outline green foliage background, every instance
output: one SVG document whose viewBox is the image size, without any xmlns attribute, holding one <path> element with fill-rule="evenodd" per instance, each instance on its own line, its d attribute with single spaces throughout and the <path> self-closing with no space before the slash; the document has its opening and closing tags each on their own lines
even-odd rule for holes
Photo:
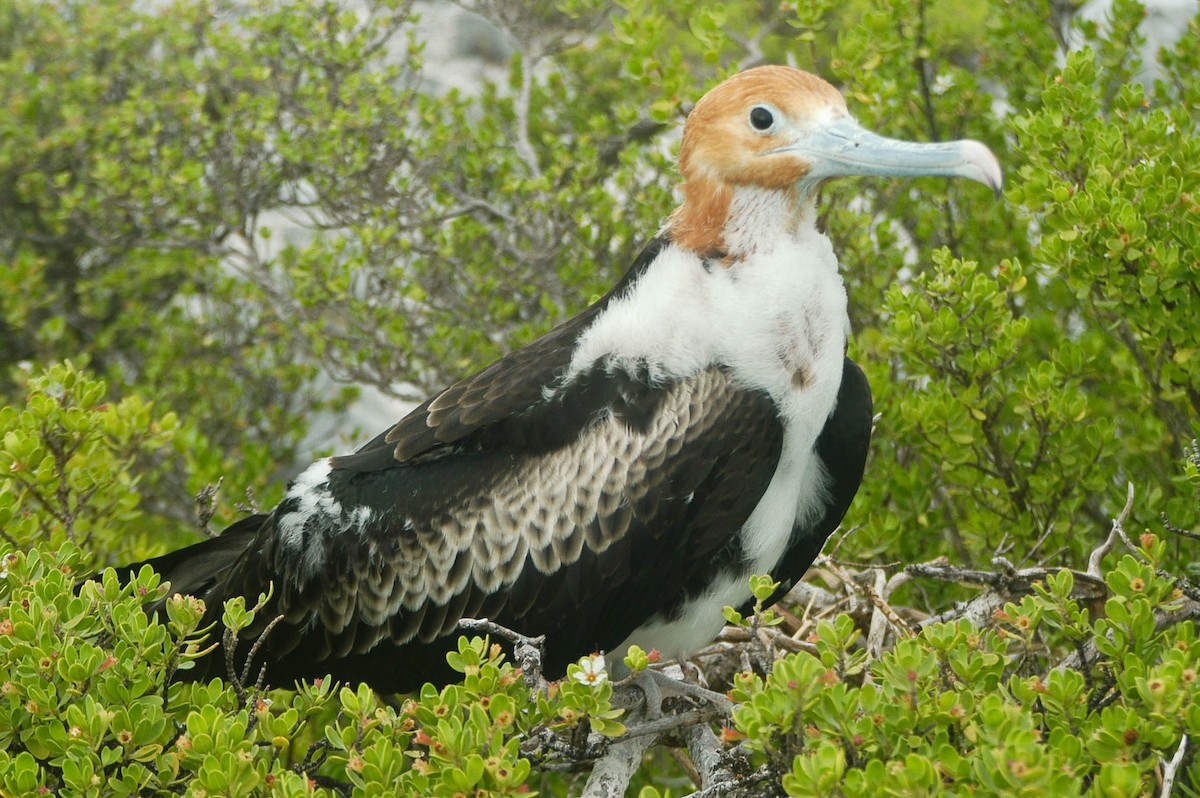
<svg viewBox="0 0 1200 798">
<path fill-rule="evenodd" d="M 760 61 L 794 63 L 836 83 L 861 123 L 885 135 L 923 140 L 976 137 L 1000 156 L 1008 184 L 1001 202 L 964 181 L 842 181 L 825 189 L 821 218 L 844 266 L 855 330 L 850 354 L 868 370 L 879 414 L 873 454 L 839 556 L 868 563 L 911 563 L 945 555 L 959 565 L 985 566 L 997 551 L 1048 564 L 1081 567 L 1124 501 L 1127 481 L 1140 491 L 1129 528 L 1197 527 L 1193 465 L 1184 469 L 1200 406 L 1200 31 L 1194 19 L 1176 44 L 1142 63 L 1139 3 L 1117 0 L 1104 27 L 1078 20 L 1061 2 L 960 0 L 766 3 L 490 3 L 480 7 L 504 29 L 514 49 L 508 81 L 473 94 L 426 92 L 408 5 L 179 0 L 149 9 L 131 4 L 0 0 L 0 538 L 11 552 L 40 551 L 9 570 L 10 600 L 21 572 L 58 618 L 89 615 L 62 593 L 73 575 L 196 540 L 193 496 L 223 479 L 214 525 L 232 520 L 246 501 L 271 505 L 295 467 L 296 446 L 315 413 L 341 410 L 360 384 L 414 399 L 484 364 L 568 317 L 611 284 L 673 207 L 672 146 L 691 101 L 725 75 Z M 231 687 L 163 688 L 163 674 L 187 660 L 183 620 L 171 633 L 71 625 L 84 640 L 141 640 L 129 677 L 155 712 L 213 704 L 252 741 L 254 712 Z M 126 761 L 157 763 L 131 780 L 235 771 L 206 759 L 162 763 L 172 726 L 123 743 L 111 718 L 87 731 L 106 780 Z M 63 694 L 33 699 L 21 691 L 46 674 L 6 671 L 10 730 L 35 728 L 12 707 L 83 707 L 121 697 L 66 669 Z M 1069 790 L 1133 795 L 1152 784 L 1154 757 L 1198 721 L 1182 707 L 1185 725 L 1133 754 L 1134 786 L 1101 790 L 1097 771 L 1081 764 Z M 33 786 L 68 783 L 59 748 L 9 732 L 10 758 Z M 1111 659 L 1116 669 L 1166 667 L 1166 650 L 1181 650 L 1180 674 L 1196 666 L 1192 639 L 1162 640 Z M 283 738 L 311 721 L 367 716 L 328 694 L 297 709 Z M 1194 541 L 1168 534 L 1154 556 L 1168 572 L 1195 574 Z M 1016 673 L 1005 647 L 977 641 L 999 664 L 965 680 L 991 689 Z M 498 734 L 495 767 L 519 760 L 492 716 L 463 722 Z M 841 745 L 843 771 L 912 754 L 878 748 L 865 758 Z M 958 593 L 928 584 L 905 599 L 937 612 Z M 1014 686 L 1002 710 L 1033 729 L 1033 700 Z M 244 749 L 263 779 L 306 755 L 259 760 L 250 741 Z M 107 586 L 103 601 L 114 619 L 139 598 Z M 392 756 L 350 736 L 343 760 L 369 748 L 386 771 Z M 967 765 L 900 794 L 970 779 Z M 301 229 L 284 240 L 272 233 L 281 212 Z M 1080 737 L 1103 708 L 1090 706 L 1070 730 Z M 1131 680 L 1117 704 L 1150 701 Z M 332 393 L 314 378 L 322 370 L 346 382 Z M 794 722 L 830 729 L 831 715 Z M 277 790 L 309 788 L 282 775 Z M 785 787 L 806 794 L 800 770 Z M 24 780 L 0 788 L 26 795 Z"/>
</svg>

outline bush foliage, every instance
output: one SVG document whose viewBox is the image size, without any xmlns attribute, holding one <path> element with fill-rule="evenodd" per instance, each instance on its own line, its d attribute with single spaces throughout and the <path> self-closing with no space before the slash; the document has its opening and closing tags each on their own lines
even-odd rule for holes
<svg viewBox="0 0 1200 798">
<path fill-rule="evenodd" d="M 142 609 L 166 597 L 154 574 L 72 588 L 93 567 L 152 554 L 196 538 L 194 495 L 223 480 L 213 512 L 218 525 L 278 496 L 313 414 L 342 410 L 359 384 L 411 399 L 483 365 L 577 311 L 614 280 L 671 209 L 673 137 L 692 100 L 726 74 L 761 61 L 795 63 L 836 83 L 861 123 L 888 136 L 919 139 L 979 138 L 1001 157 L 1008 185 L 1000 202 L 962 181 L 842 181 L 824 189 L 821 220 L 842 260 L 855 328 L 850 354 L 868 370 L 879 413 L 872 461 L 835 557 L 885 570 L 944 557 L 960 568 L 988 568 L 998 553 L 1035 564 L 1043 575 L 987 615 L 919 623 L 975 594 L 955 584 L 916 578 L 878 601 L 902 607 L 914 633 L 894 629 L 888 651 L 864 643 L 862 614 L 820 623 L 802 647 L 735 678 L 728 744 L 745 795 L 780 789 L 791 795 L 1075 794 L 1104 796 L 1200 793 L 1200 760 L 1180 740 L 1200 734 L 1195 547 L 1200 460 L 1193 449 L 1200 390 L 1200 22 L 1159 52 L 1145 48 L 1139 2 L 1115 0 L 1102 25 L 1075 17 L 1063 3 L 984 0 L 745 2 L 480 4 L 513 49 L 506 80 L 474 92 L 430 90 L 410 6 L 391 0 L 352 5 L 183 0 L 154 5 L 0 0 L 0 752 L 0 795 L 565 794 L 572 780 L 558 771 L 598 755 L 598 737 L 624 731 L 610 683 L 569 677 L 545 693 L 531 692 L 489 640 L 464 640 L 454 663 L 464 682 L 394 701 L 333 683 L 258 686 L 250 673 L 195 686 L 170 682 L 207 644 L 194 601 L 167 599 L 162 621 Z M 681 770 L 659 755 L 636 784 L 647 798 L 686 789 Z M 1124 523 L 1135 542 L 1088 562 L 1124 503 L 1127 482 L 1139 492 Z M 782 616 L 744 622 L 751 638 L 787 620 Z M 232 605 L 228 620 L 246 624 L 251 608 Z"/>
</svg>

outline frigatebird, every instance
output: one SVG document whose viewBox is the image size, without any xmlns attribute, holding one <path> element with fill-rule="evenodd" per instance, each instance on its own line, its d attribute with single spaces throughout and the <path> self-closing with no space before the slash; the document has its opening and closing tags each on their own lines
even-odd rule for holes
<svg viewBox="0 0 1200 798">
<path fill-rule="evenodd" d="M 679 160 L 681 202 L 611 292 L 544 336 L 440 392 L 354 453 L 320 459 L 298 475 L 274 510 L 244 518 L 215 538 L 149 561 L 178 591 L 207 601 L 206 621 L 219 621 L 223 600 L 274 591 L 248 636 L 259 635 L 268 619 L 283 616 L 259 649 L 271 684 L 326 675 L 392 692 L 451 678 L 445 659 L 464 617 L 485 617 L 525 635 L 545 635 L 548 674 L 593 651 L 621 652 L 630 644 L 683 656 L 708 644 L 723 625 L 722 607 L 749 604 L 748 576 L 767 572 L 780 582 L 776 600 L 802 576 L 846 513 L 861 481 L 872 429 L 872 399 L 864 373 L 847 356 L 847 293 L 829 239 L 816 229 L 816 189 L 829 179 L 853 175 L 965 177 L 1001 189 L 1000 165 L 986 146 L 974 141 L 911 143 L 879 137 L 855 123 L 839 91 L 816 76 L 785 66 L 763 66 L 731 76 L 698 101 L 685 122 Z M 223 657 L 210 655 L 192 676 L 223 672 Z"/>
</svg>

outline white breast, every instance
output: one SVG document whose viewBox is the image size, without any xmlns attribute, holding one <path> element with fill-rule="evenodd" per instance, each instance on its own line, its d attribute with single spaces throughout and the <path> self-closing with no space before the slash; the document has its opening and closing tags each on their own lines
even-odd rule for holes
<svg viewBox="0 0 1200 798">
<path fill-rule="evenodd" d="M 807 222 L 800 232 L 757 241 L 755 251 L 728 268 L 712 263 L 707 269 L 695 254 L 673 247 L 667 248 L 626 296 L 610 304 L 603 316 L 582 336 L 571 367 L 581 371 L 604 355 L 649 367 L 652 379 L 679 379 L 714 364 L 725 365 L 744 387 L 763 391 L 774 399 L 784 424 L 783 453 L 769 487 L 742 529 L 745 572 L 723 580 L 692 601 L 677 620 L 655 619 L 634 633 L 618 650 L 633 643 L 671 655 L 687 654 L 705 645 L 720 630 L 722 606 L 739 605 L 749 598 L 748 576 L 769 571 L 779 562 L 795 524 L 814 520 L 824 507 L 828 479 L 813 447 L 835 404 L 840 383 L 848 324 L 845 292 L 829 241 Z"/>
</svg>

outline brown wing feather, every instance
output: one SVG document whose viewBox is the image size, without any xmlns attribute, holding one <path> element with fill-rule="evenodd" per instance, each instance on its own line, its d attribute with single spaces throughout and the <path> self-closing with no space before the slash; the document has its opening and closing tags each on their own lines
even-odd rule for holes
<svg viewBox="0 0 1200 798">
<path fill-rule="evenodd" d="M 300 580 L 285 575 L 280 607 L 290 623 L 310 629 L 323 640 L 316 648 L 336 655 L 365 652 L 384 641 L 396 646 L 435 639 L 454 628 L 473 591 L 493 595 L 492 612 L 538 634 L 564 621 L 553 617 L 558 608 L 577 607 L 601 595 L 626 589 L 648 595 L 665 583 L 661 574 L 646 583 L 637 559 L 679 549 L 686 553 L 682 561 L 706 572 L 715 553 L 728 546 L 764 491 L 778 455 L 780 431 L 768 398 L 733 387 L 726 372 L 714 367 L 664 389 L 647 426 L 632 426 L 612 412 L 595 423 L 574 446 L 534 456 L 506 453 L 453 457 L 452 473 L 444 460 L 397 467 L 406 479 L 387 522 L 336 541 L 337 551 L 307 591 L 288 589 Z M 286 575 L 293 567 L 283 558 L 268 568 Z M 698 574 L 679 573 L 680 585 L 695 583 Z M 634 610 L 621 619 L 622 625 L 632 624 L 640 613 Z M 659 601 L 682 600 L 667 590 Z M 446 485 L 446 479 L 458 479 L 461 489 Z M 643 615 L 660 608 L 648 604 Z"/>
<path fill-rule="evenodd" d="M 578 316 L 527 346 L 508 355 L 482 371 L 451 386 L 416 409 L 389 430 L 383 440 L 394 445 L 394 457 L 400 461 L 407 461 L 437 446 L 455 442 L 489 423 L 519 411 L 541 400 L 543 387 L 553 383 L 566 368 L 578 333 L 587 321 L 583 316 Z"/>
</svg>

